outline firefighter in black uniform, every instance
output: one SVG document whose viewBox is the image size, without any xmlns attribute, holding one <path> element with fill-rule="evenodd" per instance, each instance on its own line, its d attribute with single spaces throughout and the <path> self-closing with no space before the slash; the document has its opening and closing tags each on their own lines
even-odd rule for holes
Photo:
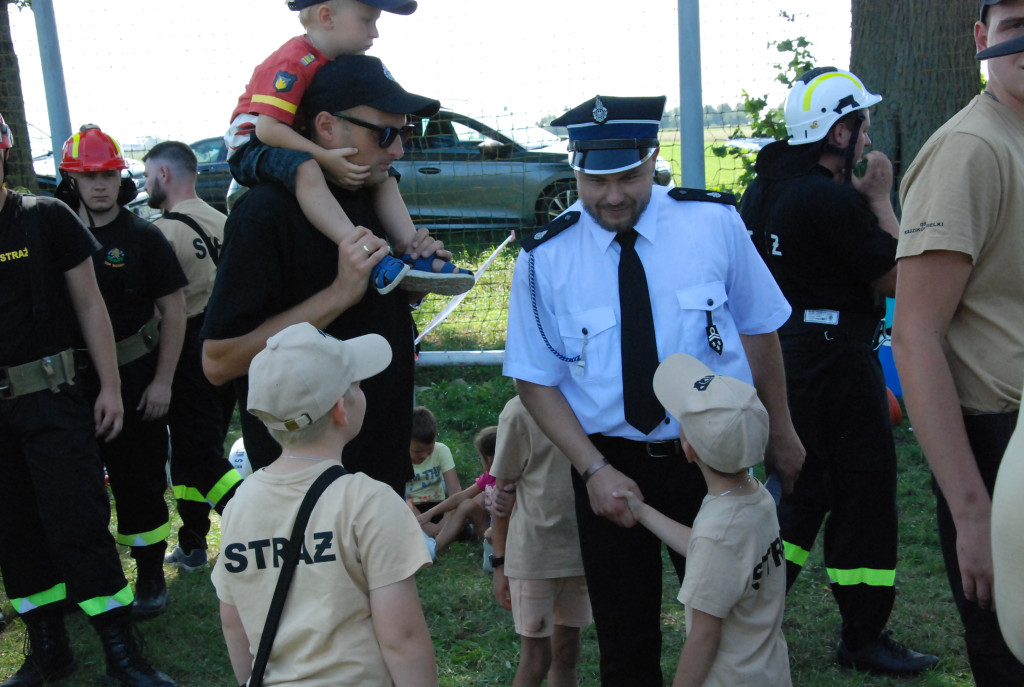
<svg viewBox="0 0 1024 687">
<path fill-rule="evenodd" d="M 0 565 L 7 594 L 27 626 L 30 650 L 22 667 L 3 686 L 35 686 L 71 674 L 77 665 L 63 621 L 65 601 L 75 603 L 84 611 L 99 634 L 105 650 L 108 676 L 123 684 L 150 687 L 175 685 L 168 677 L 155 671 L 138 652 L 131 630 L 132 591 L 123 574 L 114 541 L 108 530 L 110 514 L 96 438 L 108 441 L 119 435 L 123 413 L 111 326 L 98 287 L 90 258 L 100 246 L 66 206 L 52 199 L 23 196 L 4 187 L 8 150 L 14 142 L 0 115 L 0 157 L 4 166 L 0 180 L 0 332 L 0 528 Z M 79 336 L 86 342 L 99 388 L 90 406 L 76 373 L 72 348 Z"/>
<path fill-rule="evenodd" d="M 882 152 L 871 151 L 863 177 L 851 174 L 869 142 L 869 109 L 882 98 L 867 91 L 856 75 L 829 66 L 808 71 L 793 85 L 784 111 L 789 138 L 766 146 L 757 156 L 757 177 L 744 195 L 739 209 L 757 247 L 794 310 L 780 332 L 792 420 L 808 454 L 792 493 L 781 498 L 779 516 L 787 563 L 788 589 L 800 573 L 824 519 L 824 560 L 843 621 L 836 661 L 847 667 L 891 674 L 913 674 L 934 666 L 938 658 L 910 650 L 884 632 L 894 602 L 897 549 L 896 458 L 883 371 L 875 351 L 885 312 L 884 297 L 894 295 L 896 278 L 895 253 L 899 226 L 891 203 L 892 165 Z"/>
<path fill-rule="evenodd" d="M 184 291 L 187 322 L 184 341 L 173 383 L 170 409 L 167 417 L 171 438 L 171 478 L 178 511 L 182 524 L 178 534 L 178 544 L 165 558 L 165 563 L 190 572 L 207 566 L 206 537 L 210 529 L 210 510 L 223 511 L 242 478 L 224 456 L 224 442 L 235 403 L 234 389 L 230 384 L 218 387 L 211 384 L 202 371 L 202 343 L 199 336 L 205 317 L 205 310 L 214 283 L 226 217 L 198 197 L 195 188 L 198 171 L 197 158 L 189 146 L 179 141 L 165 141 L 152 148 L 143 159 L 146 169 L 146 188 L 149 206 L 165 211 L 163 216 L 154 222 L 171 244 L 189 282 Z"/>
<path fill-rule="evenodd" d="M 165 417 L 170 403 L 172 382 L 183 339 L 185 325 L 183 287 L 187 281 L 168 242 L 154 226 L 121 207 L 135 197 L 135 184 L 120 174 L 127 166 L 117 142 L 94 125 L 85 125 L 64 144 L 60 167 L 63 179 L 56 193 L 70 203 L 103 246 L 93 257 L 99 287 L 107 307 L 115 336 L 125 412 L 123 433 L 115 440 L 102 445 L 100 452 L 109 477 L 117 511 L 117 542 L 130 547 L 138 569 L 133 613 L 137 619 L 151 618 L 165 611 L 168 596 L 162 567 L 170 525 L 164 494 L 167 488 L 166 465 L 169 444 Z M 89 397 L 98 390 L 97 378 L 88 366 L 82 370 L 83 386 Z"/>
</svg>

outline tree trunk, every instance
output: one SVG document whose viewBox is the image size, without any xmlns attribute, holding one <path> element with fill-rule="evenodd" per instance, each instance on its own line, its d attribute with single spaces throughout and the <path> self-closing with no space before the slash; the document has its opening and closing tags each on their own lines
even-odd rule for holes
<svg viewBox="0 0 1024 687">
<path fill-rule="evenodd" d="M 10 3 L 14 0 L 0 0 L 0 110 L 7 124 L 11 127 L 14 138 L 14 145 L 7 160 L 10 177 L 6 182 L 9 188 L 24 187 L 34 192 L 38 192 L 38 186 L 33 168 L 18 61 L 14 51 L 9 21 Z"/>
<path fill-rule="evenodd" d="M 974 58 L 973 25 L 977 18 L 978 4 L 976 0 L 952 0 L 945 2 L 928 0 L 852 0 L 852 26 L 851 71 L 861 77 L 869 91 L 881 94 L 884 99 L 878 106 L 871 125 L 872 147 L 886 153 L 893 161 L 898 184 L 904 172 L 930 135 L 980 91 L 979 67 Z"/>
</svg>

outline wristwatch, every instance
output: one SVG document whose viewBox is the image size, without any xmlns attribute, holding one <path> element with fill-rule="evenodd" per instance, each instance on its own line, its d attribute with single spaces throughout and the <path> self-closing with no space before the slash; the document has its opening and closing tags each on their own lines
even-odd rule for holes
<svg viewBox="0 0 1024 687">
<path fill-rule="evenodd" d="M 495 556 L 491 553 L 488 558 L 492 568 L 496 568 L 503 565 L 505 561 L 505 556 Z"/>
</svg>

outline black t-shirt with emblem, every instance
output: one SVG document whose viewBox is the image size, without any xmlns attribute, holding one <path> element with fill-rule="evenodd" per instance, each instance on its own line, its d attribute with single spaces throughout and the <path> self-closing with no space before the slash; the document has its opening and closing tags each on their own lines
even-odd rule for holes
<svg viewBox="0 0 1024 687">
<path fill-rule="evenodd" d="M 101 227 L 93 227 L 92 232 L 103 248 L 93 256 L 99 288 L 109 313 L 116 340 L 121 340 L 137 332 L 154 314 L 154 304 L 157 299 L 172 293 L 188 283 L 171 246 L 159 229 L 122 208 L 115 220 Z"/>
<path fill-rule="evenodd" d="M 249 334 L 271 316 L 287 310 L 331 285 L 338 272 L 338 247 L 316 229 L 304 217 L 293 195 L 277 185 L 263 184 L 249 190 L 229 215 L 225 230 L 225 246 L 201 337 L 219 341 Z M 408 451 L 413 403 L 414 329 L 407 293 L 397 289 L 383 296 L 370 286 L 361 300 L 324 328 L 326 332 L 342 340 L 374 332 L 386 338 L 392 349 L 392 363 L 379 374 L 360 383 L 368 404 L 362 430 L 345 448 L 343 460 L 348 470 L 363 472 L 392 486 L 400 495 L 413 473 Z M 245 411 L 246 377 L 237 382 L 247 452 L 254 465 L 264 466 L 280 453 L 280 447 L 272 441 L 261 423 Z M 370 228 L 379 237 L 385 237 L 365 191 L 347 192 L 335 189 L 334 194 L 352 223 Z"/>
<path fill-rule="evenodd" d="M 0 212 L 0 365 L 8 366 L 29 362 L 71 347 L 78 338 L 78 324 L 70 298 L 64 273 L 81 264 L 99 249 L 99 244 L 74 213 L 63 202 L 50 198 L 35 198 L 32 211 L 23 207 L 23 196 L 8 190 L 6 202 Z M 40 305 L 33 289 L 41 289 L 45 302 Z M 34 238 L 27 235 L 30 226 L 38 233 Z M 33 212 L 34 218 L 29 222 L 27 212 Z"/>
</svg>

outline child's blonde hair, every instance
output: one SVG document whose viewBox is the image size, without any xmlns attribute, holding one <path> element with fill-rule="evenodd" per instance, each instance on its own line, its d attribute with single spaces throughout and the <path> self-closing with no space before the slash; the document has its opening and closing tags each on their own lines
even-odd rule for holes
<svg viewBox="0 0 1024 687">
<path fill-rule="evenodd" d="M 321 5 L 328 5 L 333 13 L 340 11 L 345 4 L 357 0 L 324 0 L 324 1 L 299 10 L 299 20 L 303 27 L 307 29 L 316 24 L 316 15 Z"/>
</svg>

